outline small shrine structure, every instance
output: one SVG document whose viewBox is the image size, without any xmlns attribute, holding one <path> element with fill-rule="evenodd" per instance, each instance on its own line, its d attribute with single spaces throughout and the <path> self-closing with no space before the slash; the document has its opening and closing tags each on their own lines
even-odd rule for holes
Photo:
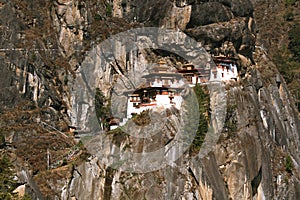
<svg viewBox="0 0 300 200">
<path fill-rule="evenodd" d="M 237 63 L 237 59 L 238 58 L 226 56 L 220 55 L 219 56 L 215 56 L 214 55 L 213 60 L 216 66 L 216 68 L 211 69 L 211 72 L 210 81 L 216 81 L 214 80 L 222 81 L 237 80 L 238 76 Z"/>
</svg>

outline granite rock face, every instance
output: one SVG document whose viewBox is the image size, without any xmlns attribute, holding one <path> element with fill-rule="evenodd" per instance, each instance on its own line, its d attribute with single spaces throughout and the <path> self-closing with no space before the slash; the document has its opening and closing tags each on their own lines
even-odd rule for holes
<svg viewBox="0 0 300 200">
<path fill-rule="evenodd" d="M 227 109 L 225 123 L 217 142 L 211 151 L 192 156 L 185 154 L 172 165 L 163 168 L 156 171 L 143 174 L 128 173 L 115 170 L 102 170 L 106 179 L 97 179 L 97 184 L 106 183 L 100 187 L 103 194 L 94 198 L 121 199 L 125 198 L 168 199 L 266 199 L 283 198 L 298 199 L 299 181 L 297 175 L 299 168 L 299 118 L 292 103 L 286 103 L 292 101 L 288 96 L 286 86 L 283 79 L 278 77 L 278 72 L 273 68 L 273 64 L 268 60 L 256 60 L 258 64 L 249 68 L 240 83 L 226 89 Z M 129 136 L 119 137 L 119 145 L 124 147 L 132 144 L 133 148 L 146 149 L 149 144 L 141 142 L 137 143 L 132 141 Z M 286 170 L 286 157 L 292 157 L 294 168 L 292 174 Z M 114 143 L 113 137 L 104 149 L 109 154 L 114 151 L 110 144 Z M 97 139 L 92 148 L 97 151 L 97 144 L 103 143 Z M 262 58 L 262 52 L 256 51 L 255 58 Z M 89 175 L 84 175 L 80 178 L 85 179 Z M 102 160 L 96 162 L 101 166 Z M 159 142 L 151 141 L 158 146 Z M 106 158 L 106 156 L 98 156 L 98 158 Z M 90 165 L 89 161 L 83 165 Z M 78 177 L 73 179 L 78 182 Z M 214 102 L 214 97 L 210 100 Z"/>
<path fill-rule="evenodd" d="M 110 36 L 133 27 L 145 27 L 152 26 L 172 29 L 176 31 L 165 38 L 164 45 L 176 41 L 181 52 L 189 50 L 184 44 L 186 37 L 178 38 L 177 32 L 181 31 L 197 41 L 199 46 L 213 54 L 218 52 L 231 53 L 239 57 L 240 76 L 238 81 L 227 84 L 222 95 L 216 92 L 211 93 L 211 109 L 214 113 L 212 121 L 212 128 L 220 132 L 216 143 L 203 153 L 190 155 L 187 151 L 180 158 L 166 167 L 147 173 L 134 173 L 118 171 L 109 166 L 109 158 L 97 156 L 97 143 L 90 150 L 93 154 L 84 163 L 70 167 L 68 176 L 56 178 L 61 188 L 52 187 L 51 199 L 285 199 L 299 199 L 300 129 L 299 115 L 283 79 L 265 53 L 255 47 L 257 29 L 253 12 L 260 7 L 254 7 L 250 1 L 230 0 L 209 1 L 189 0 L 151 0 L 143 1 L 137 0 L 91 1 L 67 0 L 45 1 L 35 4 L 30 1 L 4 0 L 0 2 L 0 48 L 0 99 L 1 127 L 14 143 L 18 144 L 32 134 L 45 134 L 41 121 L 60 131 L 67 131 L 67 125 L 75 125 L 85 131 L 91 131 L 90 124 L 98 121 L 91 121 L 91 115 L 94 111 L 94 91 L 88 91 L 90 85 L 101 90 L 107 99 L 115 99 L 114 106 L 124 111 L 124 99 L 117 95 L 127 88 L 125 83 L 139 84 L 141 75 L 148 73 L 148 66 L 163 58 L 170 65 L 183 64 L 181 59 L 167 52 L 145 49 L 138 51 L 127 52 L 124 46 L 117 42 L 112 46 L 116 57 L 114 61 L 102 59 L 99 44 Z M 163 147 L 175 134 L 167 128 L 161 139 L 152 137 L 152 142 L 135 140 L 127 135 L 123 136 L 106 135 L 102 132 L 104 139 L 96 137 L 92 142 L 104 142 L 103 149 L 106 154 L 113 155 L 116 150 L 111 145 L 114 141 L 120 147 L 142 152 L 154 148 L 153 143 Z M 42 173 L 21 162 L 22 158 L 18 158 L 19 174 L 26 168 L 26 176 L 33 176 L 26 180 L 20 176 L 19 181 L 31 187 L 33 199 L 41 199 L 47 195 L 40 185 L 34 184 L 37 175 Z M 150 45 L 149 36 L 144 36 L 141 41 Z M 18 151 L 23 145 L 16 145 L 14 151 Z M 219 106 L 221 101 L 226 105 L 226 109 Z M 291 160 L 293 166 L 287 166 L 287 160 Z M 189 56 L 197 55 L 191 50 Z M 64 171 L 58 167 L 55 172 Z M 169 121 L 176 122 L 176 118 Z"/>
</svg>

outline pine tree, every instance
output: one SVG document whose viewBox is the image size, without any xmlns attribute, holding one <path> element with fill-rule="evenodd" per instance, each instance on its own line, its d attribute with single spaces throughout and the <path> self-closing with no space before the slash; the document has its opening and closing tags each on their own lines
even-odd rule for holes
<svg viewBox="0 0 300 200">
<path fill-rule="evenodd" d="M 197 98 L 198 103 L 199 117 L 198 128 L 193 142 L 191 146 L 191 151 L 194 152 L 195 152 L 201 149 L 200 148 L 203 142 L 204 142 L 205 136 L 208 130 L 208 126 L 209 120 L 206 115 L 206 113 L 209 113 L 209 95 L 207 91 L 205 91 L 205 88 L 198 84 L 196 84 L 196 85 L 194 88 L 194 92 Z"/>
<path fill-rule="evenodd" d="M 0 199 L 5 200 L 9 200 L 14 198 L 13 191 L 17 186 L 17 182 L 14 179 L 13 165 L 12 165 L 10 161 L 6 155 L 4 155 L 0 160 Z"/>
</svg>

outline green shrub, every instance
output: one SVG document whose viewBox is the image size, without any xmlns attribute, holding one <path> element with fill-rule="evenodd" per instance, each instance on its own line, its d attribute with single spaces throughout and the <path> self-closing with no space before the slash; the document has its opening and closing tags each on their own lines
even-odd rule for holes
<svg viewBox="0 0 300 200">
<path fill-rule="evenodd" d="M 286 7 L 294 5 L 297 1 L 300 1 L 298 0 L 285 0 L 285 5 Z"/>
<path fill-rule="evenodd" d="M 136 124 L 140 126 L 144 126 L 149 125 L 151 121 L 150 116 L 150 111 L 148 110 L 146 110 L 144 111 L 139 114 L 135 115 L 132 119 Z"/>
<path fill-rule="evenodd" d="M 112 15 L 112 6 L 109 4 L 107 4 L 106 7 L 106 15 L 109 17 L 113 16 Z"/>
<path fill-rule="evenodd" d="M 94 19 L 98 21 L 102 20 L 102 18 L 100 14 L 96 13 L 94 16 Z"/>
<path fill-rule="evenodd" d="M 292 173 L 293 166 L 293 162 L 290 156 L 287 156 L 285 160 L 285 168 L 288 173 Z"/>
<path fill-rule="evenodd" d="M 106 99 L 102 91 L 98 88 L 96 89 L 95 100 L 95 104 L 96 114 L 99 124 L 103 126 L 103 128 L 107 130 L 109 129 L 109 125 L 107 121 L 111 114 L 110 113 L 110 101 Z"/>
<path fill-rule="evenodd" d="M 294 14 L 291 12 L 289 12 L 284 15 L 284 20 L 287 21 L 293 21 L 294 19 Z"/>
</svg>

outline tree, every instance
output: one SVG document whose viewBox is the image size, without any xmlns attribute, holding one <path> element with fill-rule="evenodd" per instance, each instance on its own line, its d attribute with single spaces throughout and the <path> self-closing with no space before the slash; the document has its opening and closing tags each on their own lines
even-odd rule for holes
<svg viewBox="0 0 300 200">
<path fill-rule="evenodd" d="M 13 165 L 12 165 L 10 161 L 6 155 L 4 155 L 0 160 L 0 199 L 7 200 L 13 199 L 14 198 L 13 191 L 17 186 L 17 182 L 14 179 Z"/>
<path fill-rule="evenodd" d="M 109 126 L 106 120 L 110 117 L 109 107 L 110 106 L 105 104 L 107 104 L 107 100 L 104 95 L 102 91 L 98 88 L 96 90 L 95 99 L 95 103 L 96 115 L 98 119 L 99 124 L 101 125 L 103 129 L 108 129 L 108 125 Z"/>
<path fill-rule="evenodd" d="M 199 151 L 203 142 L 204 142 L 205 137 L 208 130 L 209 118 L 208 114 L 209 112 L 209 94 L 206 88 L 205 87 L 198 84 L 197 83 L 193 89 L 197 98 L 199 109 L 199 116 L 198 129 L 197 129 L 195 137 L 191 146 L 191 151 L 194 152 Z"/>
</svg>

